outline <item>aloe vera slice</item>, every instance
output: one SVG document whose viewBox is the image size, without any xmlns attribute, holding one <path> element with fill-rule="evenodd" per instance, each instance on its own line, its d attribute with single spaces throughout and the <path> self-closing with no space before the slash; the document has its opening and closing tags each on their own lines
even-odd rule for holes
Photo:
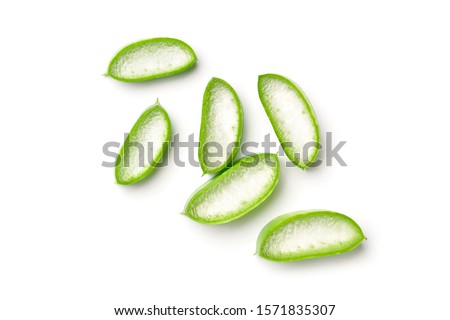
<svg viewBox="0 0 450 320">
<path fill-rule="evenodd" d="M 307 98 L 300 88 L 294 83 L 288 79 L 282 76 L 274 74 L 266 74 L 259 76 L 258 85 L 259 96 L 264 108 L 284 151 L 290 160 L 297 166 L 304 169 L 314 162 L 318 156 L 320 135 L 317 121 L 313 110 Z"/>
<path fill-rule="evenodd" d="M 268 260 L 280 262 L 286 262 L 339 254 L 349 251 L 357 247 L 365 238 L 364 234 L 358 224 L 350 218 L 342 214 L 329 211 L 318 211 L 300 211 L 279 216 L 267 224 L 260 233 L 257 242 L 257 254 L 262 257 Z"/>
<path fill-rule="evenodd" d="M 146 110 L 140 117 L 132 128 L 123 145 L 119 153 L 116 164 L 115 171 L 116 181 L 120 184 L 132 184 L 142 179 L 155 169 L 156 165 L 161 159 L 168 145 L 171 135 L 171 125 L 170 118 L 158 101 Z"/>
<path fill-rule="evenodd" d="M 184 213 L 190 218 L 198 222 L 206 224 L 221 224 L 229 222 L 238 218 L 244 215 L 262 203 L 272 192 L 276 186 L 279 178 L 279 163 L 277 154 L 258 154 L 240 159 L 235 165 L 223 173 L 210 180 L 196 191 L 190 198 L 186 204 Z"/>
<path fill-rule="evenodd" d="M 192 67 L 195 63 L 197 58 L 192 48 L 184 42 L 180 40 L 171 38 L 154 38 L 136 42 L 126 46 L 119 51 L 112 59 L 109 65 L 107 75 L 117 80 L 127 82 L 136 82 L 169 76 L 175 74 L 182 72 Z"/>
<path fill-rule="evenodd" d="M 241 104 L 237 95 L 233 88 L 226 81 L 216 78 L 212 78 L 209 82 L 205 90 L 203 100 L 199 152 L 199 161 L 204 174 L 212 174 L 221 171 L 236 155 L 242 134 L 243 120 L 243 116 Z"/>
</svg>

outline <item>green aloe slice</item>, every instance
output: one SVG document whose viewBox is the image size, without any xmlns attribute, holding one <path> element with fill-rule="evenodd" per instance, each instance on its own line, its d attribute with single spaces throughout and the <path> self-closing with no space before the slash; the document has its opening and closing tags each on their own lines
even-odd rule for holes
<svg viewBox="0 0 450 320">
<path fill-rule="evenodd" d="M 180 40 L 171 38 L 154 38 L 135 42 L 123 48 L 114 56 L 109 65 L 107 75 L 117 80 L 127 82 L 138 82 L 168 76 L 182 72 L 192 67 L 195 63 L 197 58 L 192 48 L 184 42 Z"/>
<path fill-rule="evenodd" d="M 205 90 L 203 100 L 199 152 L 199 161 L 204 174 L 211 174 L 216 173 L 224 169 L 227 165 L 236 155 L 242 134 L 243 120 L 243 116 L 241 104 L 237 95 L 233 88 L 226 81 L 216 78 L 212 78 L 209 82 Z"/>
<path fill-rule="evenodd" d="M 156 166 L 161 159 L 168 145 L 171 135 L 171 124 L 170 119 L 167 113 L 157 101 L 154 105 L 148 108 L 140 117 L 132 128 L 123 145 L 119 153 L 116 163 L 115 171 L 116 181 L 120 184 L 132 184 L 142 179 L 155 169 Z"/>
<path fill-rule="evenodd" d="M 358 224 L 350 218 L 342 214 L 334 212 L 316 210 L 318 211 L 300 211 L 282 215 L 269 222 L 262 230 L 259 235 L 257 242 L 257 254 L 265 259 L 278 262 L 286 262 L 339 254 L 349 251 L 357 247 L 365 238 L 364 234 Z"/>
<path fill-rule="evenodd" d="M 288 79 L 282 76 L 274 74 L 267 74 L 259 76 L 258 85 L 259 96 L 261 101 L 284 151 L 290 160 L 297 166 L 304 169 L 316 160 L 320 147 L 319 143 L 320 137 L 318 124 L 313 110 L 307 98 L 300 88 L 294 83 Z"/>
<path fill-rule="evenodd" d="M 272 192 L 276 186 L 279 178 L 279 163 L 277 154 L 258 154 L 240 159 L 235 165 L 221 174 L 210 180 L 196 191 L 190 198 L 186 204 L 184 213 L 190 218 L 198 222 L 206 224 L 221 224 L 229 222 L 238 218 L 244 215 L 262 203 Z"/>
</svg>

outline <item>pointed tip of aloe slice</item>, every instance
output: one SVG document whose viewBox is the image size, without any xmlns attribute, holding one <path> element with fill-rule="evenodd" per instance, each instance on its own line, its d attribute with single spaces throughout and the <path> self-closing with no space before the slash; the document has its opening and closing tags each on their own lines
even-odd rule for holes
<svg viewBox="0 0 450 320">
<path fill-rule="evenodd" d="M 203 176 L 210 174 L 214 174 L 214 172 L 207 171 L 209 170 L 206 168 L 202 168 L 202 173 L 201 177 L 205 177 Z"/>
</svg>

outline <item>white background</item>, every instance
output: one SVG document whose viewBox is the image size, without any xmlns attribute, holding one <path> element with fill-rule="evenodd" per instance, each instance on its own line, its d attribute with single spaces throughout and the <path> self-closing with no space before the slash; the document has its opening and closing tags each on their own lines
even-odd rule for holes
<svg viewBox="0 0 450 320">
<path fill-rule="evenodd" d="M 2 140 L 1 162 L 0 273 L 0 319 L 116 319 L 112 307 L 183 306 L 239 306 L 253 308 L 260 304 L 337 304 L 332 319 L 426 318 L 445 319 L 448 314 L 449 259 L 448 134 L 450 73 L 449 10 L 446 1 L 220 1 L 181 1 L 9 1 L 0 5 L 1 59 L 0 129 Z M 257 96 L 257 75 L 276 72 L 295 80 L 307 94 L 315 109 L 323 133 L 332 131 L 335 141 L 348 141 L 340 153 L 349 166 L 322 167 L 305 171 L 295 168 L 283 168 L 277 190 L 263 205 L 238 221 L 220 226 L 199 225 L 179 214 L 191 192 L 206 180 L 198 167 L 175 167 L 171 152 L 168 167 L 159 170 L 148 180 L 133 186 L 115 185 L 113 169 L 102 167 L 104 142 L 121 140 L 144 109 L 158 98 L 172 119 L 174 133 L 180 133 L 183 140 L 192 132 L 198 136 L 203 89 L 212 76 L 226 79 L 240 95 L 245 114 L 244 141 L 260 141 L 266 133 L 274 134 Z M 323 208 L 345 213 L 359 222 L 368 239 L 356 251 L 340 256 L 288 264 L 275 264 L 253 256 L 257 235 L 265 223 L 281 213 L 310 208 Z M 159 36 L 177 37 L 192 45 L 199 58 L 197 66 L 189 73 L 144 83 L 121 83 L 102 76 L 114 52 L 132 41 Z"/>
</svg>

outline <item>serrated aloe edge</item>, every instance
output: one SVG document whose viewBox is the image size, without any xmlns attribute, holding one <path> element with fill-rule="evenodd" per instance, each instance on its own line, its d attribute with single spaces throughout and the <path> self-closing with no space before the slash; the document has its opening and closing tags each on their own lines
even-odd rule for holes
<svg viewBox="0 0 450 320">
<path fill-rule="evenodd" d="M 172 38 L 153 38 L 132 43 L 123 48 L 114 56 L 110 62 L 106 75 L 123 82 L 139 82 L 168 76 L 180 73 L 193 67 L 197 59 L 195 52 L 189 45 L 180 40 Z"/>
<path fill-rule="evenodd" d="M 199 152 L 199 161 L 204 174 L 212 174 L 217 173 L 224 169 L 231 160 L 236 156 L 242 135 L 243 119 L 243 114 L 241 104 L 238 96 L 234 89 L 224 80 L 217 78 L 212 78 L 209 82 L 205 90 L 203 100 Z"/>
<path fill-rule="evenodd" d="M 290 161 L 300 168 L 304 169 L 311 165 L 317 158 L 320 147 L 320 135 L 318 123 L 312 107 L 306 96 L 297 84 L 282 76 L 275 74 L 260 75 L 258 81 L 258 91 L 261 102 L 279 140 L 283 149 Z"/>
<path fill-rule="evenodd" d="M 257 154 L 240 159 L 232 167 L 210 180 L 196 191 L 188 200 L 184 210 L 184 214 L 196 222 L 207 224 L 221 224 L 229 222 L 239 218 L 246 214 L 258 206 L 270 195 L 277 185 L 279 177 L 280 166 L 277 154 Z"/>
<path fill-rule="evenodd" d="M 171 136 L 171 124 L 169 116 L 162 106 L 157 102 L 146 110 L 139 118 L 134 125 L 121 148 L 116 162 L 115 175 L 117 183 L 126 185 L 135 183 L 143 179 L 153 171 L 163 155 L 168 146 Z"/>
<path fill-rule="evenodd" d="M 269 222 L 262 230 L 259 235 L 257 242 L 257 254 L 267 260 L 278 262 L 288 262 L 306 259 L 317 258 L 340 254 L 347 252 L 357 247 L 365 238 L 363 232 L 358 224 L 346 215 L 330 211 L 320 210 L 315 210 L 311 211 L 299 211 L 282 215 Z"/>
</svg>

